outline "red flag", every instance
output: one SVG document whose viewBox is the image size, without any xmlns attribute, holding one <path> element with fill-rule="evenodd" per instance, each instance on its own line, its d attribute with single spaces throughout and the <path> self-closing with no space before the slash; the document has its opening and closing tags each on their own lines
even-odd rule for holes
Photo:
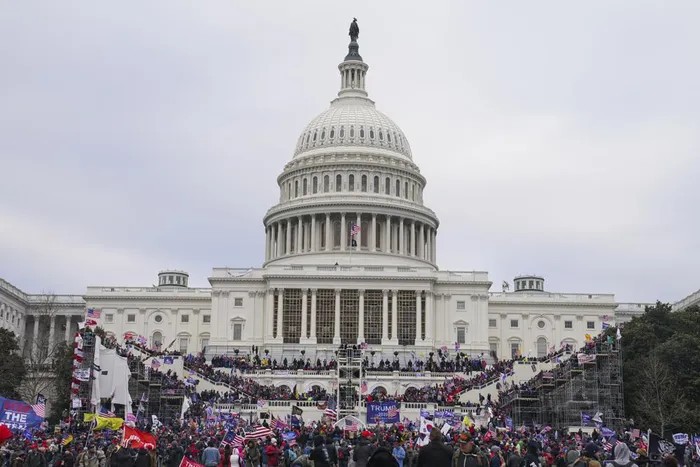
<svg viewBox="0 0 700 467">
<path fill-rule="evenodd" d="M 122 444 L 124 447 L 128 447 L 130 442 L 132 447 L 138 449 L 142 448 L 146 444 L 151 444 L 156 447 L 157 443 L 157 438 L 153 435 L 147 432 L 143 431 L 124 425 L 124 434 Z"/>
<path fill-rule="evenodd" d="M 9 439 L 11 439 L 13 435 L 9 428 L 5 425 L 4 424 L 0 424 L 0 444 L 1 444 Z"/>
<path fill-rule="evenodd" d="M 204 467 L 203 465 L 198 463 L 191 460 L 186 456 L 183 456 L 183 457 L 180 464 L 179 463 L 179 467 Z"/>
</svg>

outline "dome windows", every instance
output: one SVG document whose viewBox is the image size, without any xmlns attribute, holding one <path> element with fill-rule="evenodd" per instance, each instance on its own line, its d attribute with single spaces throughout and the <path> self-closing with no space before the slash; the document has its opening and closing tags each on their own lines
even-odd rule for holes
<svg viewBox="0 0 700 467">
<path fill-rule="evenodd" d="M 313 138 L 313 142 L 316 142 L 317 138 L 317 131 L 314 131 Z"/>
<path fill-rule="evenodd" d="M 391 137 L 391 133 L 389 132 L 387 132 L 387 139 L 390 144 L 392 140 Z"/>
<path fill-rule="evenodd" d="M 389 177 L 386 177 L 385 182 L 384 189 L 385 187 L 385 194 L 390 196 L 391 182 Z"/>
<path fill-rule="evenodd" d="M 331 140 L 333 140 L 335 135 L 335 128 L 333 127 L 331 127 L 330 134 L 330 136 L 329 134 Z"/>
<path fill-rule="evenodd" d="M 361 178 L 361 191 L 363 192 L 367 192 L 367 177 L 366 175 L 362 175 Z"/>
<path fill-rule="evenodd" d="M 339 132 L 339 136 L 341 139 L 345 137 L 345 131 L 343 126 L 341 126 Z"/>
<path fill-rule="evenodd" d="M 321 134 L 321 141 L 324 141 L 325 139 L 326 132 L 325 128 L 323 128 Z"/>
<path fill-rule="evenodd" d="M 305 177 L 302 182 L 302 194 L 303 196 L 307 195 L 308 187 L 308 181 Z"/>
<path fill-rule="evenodd" d="M 350 174 L 348 178 L 348 183 L 349 191 L 352 192 L 354 191 L 354 175 Z"/>
<path fill-rule="evenodd" d="M 336 174 L 335 191 L 337 192 L 341 192 L 342 186 L 342 177 L 339 173 L 337 176 Z"/>
<path fill-rule="evenodd" d="M 378 134 L 379 140 L 382 141 L 384 140 L 383 135 L 383 133 L 381 129 L 379 129 Z"/>
<path fill-rule="evenodd" d="M 360 126 L 359 135 L 359 136 L 362 140 L 365 136 L 365 132 L 363 126 Z"/>
<path fill-rule="evenodd" d="M 373 192 L 375 193 L 379 193 L 379 178 L 378 176 L 374 176 L 373 183 Z"/>
<path fill-rule="evenodd" d="M 407 180 L 404 184 L 404 198 L 407 199 L 408 199 L 409 195 L 408 190 L 408 184 Z"/>
<path fill-rule="evenodd" d="M 299 195 L 299 184 L 298 180 L 294 182 L 294 198 L 297 198 Z"/>
<path fill-rule="evenodd" d="M 330 179 L 329 175 L 325 175 L 324 177 L 323 186 L 323 191 L 324 193 L 328 193 L 329 191 L 330 183 Z"/>
<path fill-rule="evenodd" d="M 395 182 L 395 195 L 398 197 L 400 197 L 400 181 L 398 178 Z"/>
<path fill-rule="evenodd" d="M 318 179 L 315 175 L 312 180 L 312 193 L 315 194 L 318 192 Z"/>
<path fill-rule="evenodd" d="M 369 133 L 370 139 L 374 140 L 375 134 L 373 128 L 370 128 Z"/>
<path fill-rule="evenodd" d="M 349 134 L 350 138 L 354 138 L 354 126 L 351 125 L 350 128 Z"/>
</svg>

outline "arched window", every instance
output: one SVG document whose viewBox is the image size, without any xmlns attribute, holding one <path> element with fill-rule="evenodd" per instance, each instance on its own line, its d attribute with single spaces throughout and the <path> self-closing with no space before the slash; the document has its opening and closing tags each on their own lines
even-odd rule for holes
<svg viewBox="0 0 700 467">
<path fill-rule="evenodd" d="M 415 193 L 416 189 L 416 187 L 415 183 L 413 183 L 411 189 L 411 197 L 412 201 L 416 201 Z"/>
<path fill-rule="evenodd" d="M 312 193 L 315 194 L 318 192 L 318 179 L 315 175 L 312 179 Z"/>
<path fill-rule="evenodd" d="M 547 354 L 547 341 L 545 337 L 541 337 L 537 339 L 537 357 L 540 358 L 545 357 Z"/>
<path fill-rule="evenodd" d="M 390 178 L 388 177 L 386 177 L 385 182 L 385 187 L 384 185 L 386 195 L 390 195 L 390 186 L 391 188 Z"/>
<path fill-rule="evenodd" d="M 292 195 L 292 190 L 291 181 L 287 183 L 287 188 L 286 192 L 287 196 L 287 199 L 291 199 Z"/>
<path fill-rule="evenodd" d="M 328 193 L 329 191 L 329 175 L 325 175 L 324 177 L 323 188 L 324 193 Z"/>
<path fill-rule="evenodd" d="M 331 140 L 334 139 L 335 134 L 335 130 L 334 127 L 331 127 L 330 134 L 330 138 Z"/>
<path fill-rule="evenodd" d="M 308 181 L 305 177 L 302 182 L 302 193 L 304 196 L 307 195 L 308 189 Z"/>
<path fill-rule="evenodd" d="M 374 193 L 379 193 L 379 177 L 375 175 L 373 185 L 373 189 Z"/>
<path fill-rule="evenodd" d="M 161 332 L 157 331 L 153 333 L 151 343 L 151 347 L 154 349 L 159 349 L 162 345 L 163 337 Z"/>
<path fill-rule="evenodd" d="M 383 133 L 381 129 L 379 129 L 378 132 L 379 140 L 382 141 L 383 141 Z"/>
<path fill-rule="evenodd" d="M 390 144 L 391 142 L 391 133 L 389 132 L 387 132 L 387 139 Z"/>
<path fill-rule="evenodd" d="M 325 128 L 322 129 L 321 137 L 321 141 L 323 141 L 325 138 Z"/>
<path fill-rule="evenodd" d="M 314 143 L 317 139 L 317 131 L 315 131 L 313 137 L 313 138 Z"/>
<path fill-rule="evenodd" d="M 341 126 L 340 128 L 339 135 L 341 139 L 344 138 L 345 134 L 344 127 Z"/>
<path fill-rule="evenodd" d="M 339 173 L 337 176 L 336 174 L 335 191 L 337 192 L 341 192 L 342 186 L 342 177 Z"/>
<path fill-rule="evenodd" d="M 397 179 L 395 183 L 395 195 L 398 197 L 400 197 L 400 180 Z"/>
<path fill-rule="evenodd" d="M 361 191 L 363 192 L 367 192 L 367 177 L 366 175 L 362 175 L 361 178 Z"/>
<path fill-rule="evenodd" d="M 295 180 L 294 185 L 294 196 L 295 198 L 299 196 L 299 185 L 298 180 Z"/>
<path fill-rule="evenodd" d="M 373 140 L 375 135 L 374 132 L 373 128 L 370 128 L 369 133 L 370 139 L 372 139 Z"/>
<path fill-rule="evenodd" d="M 360 130 L 359 134 L 360 138 L 364 138 L 365 136 L 364 128 L 361 126 L 360 125 Z"/>
<path fill-rule="evenodd" d="M 310 134 L 308 134 L 306 135 L 306 139 L 305 143 L 308 145 L 310 137 Z"/>
<path fill-rule="evenodd" d="M 353 192 L 354 190 L 354 175 L 350 174 L 348 178 L 348 188 L 350 192 Z"/>
<path fill-rule="evenodd" d="M 350 138 L 354 138 L 354 126 L 350 126 Z"/>
<path fill-rule="evenodd" d="M 404 196 L 407 200 L 409 195 L 408 190 L 408 183 L 407 180 L 404 184 Z"/>
</svg>

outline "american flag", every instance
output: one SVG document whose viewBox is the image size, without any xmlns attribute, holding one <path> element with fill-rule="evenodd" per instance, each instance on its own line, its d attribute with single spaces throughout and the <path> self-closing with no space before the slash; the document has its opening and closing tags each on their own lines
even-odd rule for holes
<svg viewBox="0 0 700 467">
<path fill-rule="evenodd" d="M 159 360 L 154 358 L 151 363 L 151 368 L 156 369 L 158 369 L 161 365 L 160 361 Z"/>
<path fill-rule="evenodd" d="M 44 402 L 41 402 L 30 406 L 32 409 L 34 411 L 36 415 L 40 417 L 45 418 L 46 407 Z"/>
<path fill-rule="evenodd" d="M 361 232 L 361 228 L 360 225 L 356 224 L 353 224 L 351 228 L 351 234 L 353 237 L 360 233 Z"/>
<path fill-rule="evenodd" d="M 101 313 L 101 311 L 93 308 L 88 308 L 87 311 L 87 318 L 96 319 L 100 319 Z"/>
<path fill-rule="evenodd" d="M 361 394 L 365 394 L 368 392 L 368 388 L 367 381 L 364 381 L 364 379 L 361 383 Z"/>
<path fill-rule="evenodd" d="M 398 408 L 395 406 L 388 408 L 387 413 L 387 418 L 395 418 L 398 414 Z"/>
<path fill-rule="evenodd" d="M 272 423 L 272 428 L 275 429 L 280 430 L 284 430 L 288 428 L 288 426 L 285 422 L 278 418 L 273 418 Z"/>
<path fill-rule="evenodd" d="M 116 417 L 116 416 L 113 412 L 109 410 L 104 407 L 100 407 L 99 411 L 97 415 L 101 417 L 112 418 Z"/>
<path fill-rule="evenodd" d="M 345 421 L 344 427 L 344 431 L 348 431 L 355 432 L 359 431 L 359 425 L 354 419 L 350 418 L 346 418 Z"/>
<path fill-rule="evenodd" d="M 272 430 L 263 426 L 257 426 L 250 432 L 246 434 L 245 438 L 246 440 L 255 439 L 263 439 L 268 436 L 272 436 Z"/>
<path fill-rule="evenodd" d="M 337 413 L 334 409 L 328 408 L 327 407 L 324 411 L 324 416 L 334 420 L 337 418 Z"/>
</svg>

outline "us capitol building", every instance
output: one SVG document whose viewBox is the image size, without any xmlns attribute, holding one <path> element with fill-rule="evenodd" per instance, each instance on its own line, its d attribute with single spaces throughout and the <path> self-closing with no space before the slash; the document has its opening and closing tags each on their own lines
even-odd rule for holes
<svg viewBox="0 0 700 467">
<path fill-rule="evenodd" d="M 151 345 L 192 353 L 203 351 L 208 355 L 239 352 L 247 355 L 253 345 L 279 359 L 298 357 L 303 349 L 307 358 L 330 358 L 339 344 L 364 344 L 384 358 L 393 358 L 394 352 L 424 359 L 428 352 L 444 347 L 473 355 L 484 354 L 507 358 L 517 354 L 539 356 L 566 343 L 579 347 L 587 334 L 599 334 L 604 323 L 627 320 L 644 311 L 644 304 L 618 304 L 612 294 L 548 292 L 543 276 L 525 275 L 503 284 L 503 292 L 490 292 L 492 282 L 484 271 L 446 271 L 438 268 L 439 218 L 422 200 L 426 182 L 413 156 L 408 139 L 396 123 L 377 109 L 367 92 L 368 64 L 360 57 L 356 30 L 344 60 L 338 65 L 340 90 L 330 105 L 304 128 L 294 146 L 293 156 L 278 176 L 279 200 L 263 217 L 265 244 L 263 266 L 251 269 L 214 268 L 209 278 L 210 288 L 190 288 L 188 273 L 171 269 L 158 273 L 157 287 L 89 286 L 82 296 L 45 296 L 28 294 L 0 279 L 0 324 L 18 333 L 25 346 L 42 334 L 54 342 L 70 338 L 88 307 L 101 310 L 100 326 L 121 340 L 126 332 L 145 337 Z M 700 301 L 700 292 L 684 300 L 689 303 Z"/>
</svg>

